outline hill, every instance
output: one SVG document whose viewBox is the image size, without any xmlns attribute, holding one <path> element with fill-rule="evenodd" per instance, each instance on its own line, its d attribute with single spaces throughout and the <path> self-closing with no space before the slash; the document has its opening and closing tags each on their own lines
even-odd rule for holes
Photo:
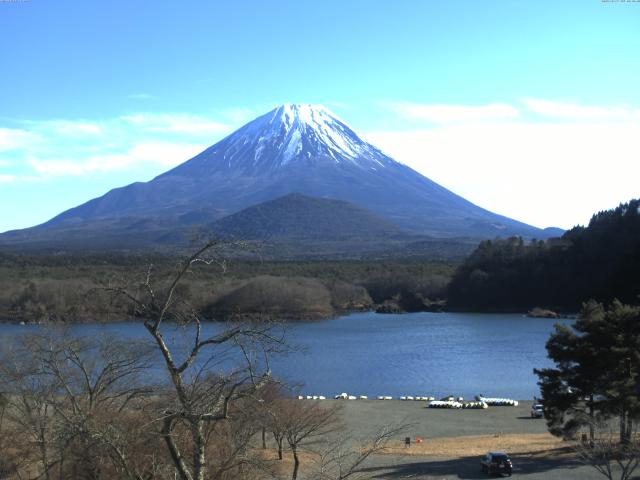
<svg viewBox="0 0 640 480">
<path fill-rule="evenodd" d="M 366 239 L 374 237 L 380 239 L 405 236 L 407 234 L 396 226 L 364 209 L 344 201 L 309 197 L 299 194 L 291 194 L 248 208 L 219 220 L 212 225 L 212 230 L 223 236 L 251 240 L 308 241 L 336 241 L 352 239 Z"/>
</svg>

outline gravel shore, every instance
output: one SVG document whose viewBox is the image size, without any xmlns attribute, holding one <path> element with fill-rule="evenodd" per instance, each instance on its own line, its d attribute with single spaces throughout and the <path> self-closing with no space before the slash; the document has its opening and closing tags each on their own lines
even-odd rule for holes
<svg viewBox="0 0 640 480">
<path fill-rule="evenodd" d="M 501 445 L 513 438 L 525 439 L 516 453 L 511 452 L 514 464 L 514 477 L 520 476 L 533 480 L 543 479 L 560 480 L 582 479 L 587 480 L 601 478 L 595 470 L 579 463 L 571 457 L 569 447 L 547 435 L 545 419 L 532 419 L 530 415 L 532 401 L 521 401 L 517 407 L 493 407 L 483 410 L 468 410 L 428 409 L 425 401 L 375 400 L 327 400 L 320 403 L 324 405 L 341 405 L 348 435 L 356 441 L 372 437 L 379 428 L 385 425 L 409 425 L 394 443 L 395 448 L 391 454 L 377 455 L 370 461 L 365 478 L 378 479 L 478 479 L 487 477 L 480 472 L 478 444 L 472 449 L 472 442 L 477 442 L 479 436 L 484 437 L 481 449 L 486 445 Z M 437 454 L 425 453 L 420 449 L 428 444 L 457 445 L 448 456 L 446 447 Z M 534 451 L 533 442 L 541 438 L 548 438 L 549 443 L 554 442 L 554 448 L 548 451 Z M 403 437 L 412 437 L 412 446 L 403 452 Z M 526 435 L 531 437 L 532 449 L 528 452 Z M 417 436 L 425 440 L 422 445 L 414 444 Z M 467 450 L 464 442 L 470 442 Z"/>
<path fill-rule="evenodd" d="M 409 401 L 391 400 L 387 401 L 371 400 L 328 400 L 327 404 L 342 404 L 345 419 L 350 430 L 364 434 L 371 434 L 383 424 L 411 424 L 411 436 L 419 436 L 423 438 L 454 437 L 472 435 L 485 435 L 499 433 L 512 433 L 531 434 L 548 432 L 544 419 L 531 419 L 530 412 L 533 401 L 521 401 L 518 406 L 491 407 L 487 409 L 436 409 L 426 408 L 427 401 Z"/>
</svg>

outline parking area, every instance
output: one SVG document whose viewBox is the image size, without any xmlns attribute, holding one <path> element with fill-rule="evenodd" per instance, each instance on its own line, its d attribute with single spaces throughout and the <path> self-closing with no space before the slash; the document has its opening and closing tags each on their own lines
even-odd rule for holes
<svg viewBox="0 0 640 480">
<path fill-rule="evenodd" d="M 356 442 L 363 442 L 372 437 L 379 428 L 385 425 L 405 425 L 403 433 L 390 446 L 388 451 L 371 459 L 366 470 L 369 479 L 473 479 L 488 478 L 480 471 L 480 456 L 488 450 L 505 450 L 511 455 L 514 467 L 513 476 L 530 479 L 585 480 L 603 478 L 591 467 L 585 466 L 574 458 L 570 445 L 549 435 L 544 419 L 531 419 L 531 401 L 524 401 L 515 407 L 491 407 L 485 410 L 460 410 L 428 409 L 425 402 L 410 401 L 344 400 L 329 400 L 328 404 L 340 404 L 343 409 L 343 416 L 349 436 Z M 404 443 L 405 436 L 411 438 L 411 445 L 407 448 Z"/>
</svg>

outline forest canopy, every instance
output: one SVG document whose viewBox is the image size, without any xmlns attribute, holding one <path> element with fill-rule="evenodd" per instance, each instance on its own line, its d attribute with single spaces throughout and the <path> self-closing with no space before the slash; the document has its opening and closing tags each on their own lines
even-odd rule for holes
<svg viewBox="0 0 640 480">
<path fill-rule="evenodd" d="M 560 238 L 526 243 L 519 237 L 483 241 L 456 271 L 448 289 L 449 307 L 467 310 L 522 311 L 538 306 L 573 312 L 578 311 L 582 303 L 590 299 L 610 303 L 615 297 L 626 303 L 636 303 L 640 289 L 640 201 L 636 199 L 610 210 L 595 214 L 587 227 L 578 226 L 568 231 Z"/>
</svg>

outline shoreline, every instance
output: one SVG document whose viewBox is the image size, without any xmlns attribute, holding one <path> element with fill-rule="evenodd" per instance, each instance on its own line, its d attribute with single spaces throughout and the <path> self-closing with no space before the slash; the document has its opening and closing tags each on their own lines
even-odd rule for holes
<svg viewBox="0 0 640 480">
<path fill-rule="evenodd" d="M 269 315 L 261 318 L 259 314 L 240 314 L 222 318 L 203 318 L 201 323 L 254 323 L 293 324 L 314 323 L 333 320 L 358 314 L 373 314 L 383 316 L 397 315 L 404 316 L 427 313 L 439 315 L 446 314 L 513 315 L 529 318 L 538 318 L 542 320 L 570 320 L 578 317 L 568 314 L 557 318 L 527 316 L 527 312 L 519 310 L 515 311 L 505 310 L 494 311 L 450 310 L 434 311 L 430 310 L 390 312 L 381 312 L 373 309 L 359 309 L 338 311 L 330 315 L 298 315 L 288 314 L 279 316 Z M 131 318 L 100 320 L 85 320 L 73 321 L 65 320 L 45 321 L 19 320 L 9 317 L 0 317 L 0 324 L 32 326 L 97 325 L 128 323 L 141 323 L 145 320 L 141 318 Z M 166 323 L 171 323 L 168 319 Z"/>
</svg>

